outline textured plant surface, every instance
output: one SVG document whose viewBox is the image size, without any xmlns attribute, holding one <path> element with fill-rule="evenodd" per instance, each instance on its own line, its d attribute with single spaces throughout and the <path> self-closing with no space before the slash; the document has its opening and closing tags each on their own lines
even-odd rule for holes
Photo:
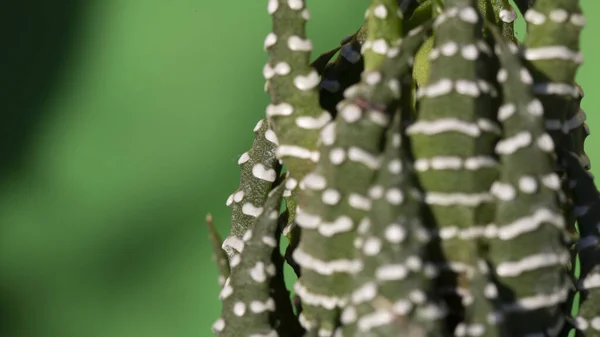
<svg viewBox="0 0 600 337">
<path fill-rule="evenodd" d="M 584 93 L 574 80 L 582 60 L 578 40 L 585 21 L 577 0 L 528 0 L 515 2 L 527 22 L 527 35 L 521 43 L 515 38 L 513 23 L 518 16 L 507 0 L 371 0 L 363 25 L 336 48 L 310 63 L 311 42 L 304 33 L 309 14 L 304 0 L 269 0 L 267 8 L 274 26 L 263 44 L 270 57 L 263 71 L 271 100 L 264 119 L 256 124 L 254 146 L 240 158 L 241 176 L 239 188 L 226 201 L 232 209 L 231 232 L 223 243 L 210 227 L 221 278 L 222 314 L 212 328 L 219 337 L 374 336 L 528 336 L 600 336 L 600 197 L 589 172 L 590 164 L 583 147 L 588 133 L 580 103 Z M 283 269 L 289 263 L 299 279 L 285 281 Z"/>
</svg>

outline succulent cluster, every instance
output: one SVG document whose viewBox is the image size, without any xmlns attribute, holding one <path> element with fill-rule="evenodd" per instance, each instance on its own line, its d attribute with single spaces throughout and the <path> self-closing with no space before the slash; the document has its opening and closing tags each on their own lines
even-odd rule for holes
<svg viewBox="0 0 600 337">
<path fill-rule="evenodd" d="M 516 1 L 527 23 L 527 34 L 522 43 L 515 38 L 513 25 L 518 15 L 507 0 L 371 0 L 364 25 L 335 48 L 310 63 L 311 43 L 304 33 L 309 14 L 304 0 L 269 0 L 267 8 L 274 25 L 263 44 L 270 57 L 263 70 L 271 102 L 255 128 L 255 143 L 239 160 L 241 175 L 239 188 L 226 201 L 232 209 L 231 232 L 223 243 L 210 227 L 220 272 L 222 314 L 212 327 L 218 337 L 483 336 L 487 337 L 600 336 L 600 200 L 583 142 L 589 133 L 580 104 L 583 94 L 574 77 L 582 59 L 578 43 L 584 20 L 578 0 Z M 285 281 L 283 267 L 290 264 L 299 279 Z M 293 298 L 285 284 L 293 283 Z"/>
</svg>

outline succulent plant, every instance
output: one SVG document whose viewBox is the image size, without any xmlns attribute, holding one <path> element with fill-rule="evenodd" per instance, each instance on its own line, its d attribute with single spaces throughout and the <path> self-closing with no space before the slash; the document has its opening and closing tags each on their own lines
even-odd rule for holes
<svg viewBox="0 0 600 337">
<path fill-rule="evenodd" d="M 521 43 L 516 39 L 513 25 L 518 15 L 507 0 L 371 0 L 363 26 L 333 49 L 310 62 L 311 44 L 304 31 L 310 16 L 304 0 L 268 0 L 267 7 L 274 26 L 263 44 L 270 57 L 263 70 L 271 101 L 262 120 L 256 125 L 252 148 L 240 157 L 241 175 L 239 187 L 226 202 L 232 208 L 231 231 L 223 243 L 209 221 L 221 279 L 222 314 L 212 327 L 218 337 L 499 336 L 600 336 L 600 197 L 593 180 L 583 142 L 589 133 L 580 104 L 584 94 L 574 79 L 582 59 L 578 40 L 585 21 L 578 0 L 522 0 L 515 3 L 527 22 L 527 35 Z M 299 279 L 286 281 L 282 270 L 289 263 Z"/>
</svg>

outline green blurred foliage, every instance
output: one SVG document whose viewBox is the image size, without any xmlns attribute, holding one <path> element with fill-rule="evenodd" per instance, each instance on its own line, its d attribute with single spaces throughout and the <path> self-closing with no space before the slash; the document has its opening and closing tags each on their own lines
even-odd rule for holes
<svg viewBox="0 0 600 337">
<path fill-rule="evenodd" d="M 0 11 L 0 33 L 4 42 L 0 56 L 0 112 L 0 337 L 100 337 L 211 336 L 210 326 L 220 313 L 217 278 L 204 222 L 205 213 L 212 212 L 222 234 L 227 234 L 229 211 L 224 200 L 235 189 L 239 178 L 237 159 L 251 145 L 253 124 L 262 117 L 268 100 L 263 88 L 262 68 L 268 57 L 261 47 L 270 27 L 265 1 L 139 0 L 62 0 L 50 2 L 11 2 Z M 315 55 L 334 47 L 345 35 L 353 33 L 362 22 L 365 5 L 358 1 L 308 1 L 313 18 L 307 30 L 315 45 Z M 600 10 L 599 1 L 582 0 L 589 22 L 582 41 L 587 62 L 578 76 L 587 94 L 583 102 L 593 132 L 586 145 L 593 162 L 600 161 L 600 148 L 594 134 L 595 124 L 600 130 L 600 95 L 594 95 L 594 78 L 600 74 L 600 64 L 594 62 L 600 55 L 593 38 L 600 28 L 593 18 Z"/>
</svg>

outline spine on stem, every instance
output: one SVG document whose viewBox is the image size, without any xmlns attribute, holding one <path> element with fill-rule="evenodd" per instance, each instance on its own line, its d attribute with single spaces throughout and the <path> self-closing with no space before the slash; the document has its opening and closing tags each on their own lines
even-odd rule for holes
<svg viewBox="0 0 600 337">
<path fill-rule="evenodd" d="M 417 90 L 419 108 L 417 120 L 407 128 L 415 160 L 415 168 L 419 182 L 425 192 L 424 199 L 429 214 L 425 220 L 434 225 L 438 252 L 432 257 L 437 268 L 436 288 L 449 307 L 448 329 L 457 335 L 497 336 L 497 331 L 486 319 L 491 310 L 490 305 L 484 295 L 485 282 L 489 276 L 485 263 L 485 241 L 483 229 L 493 221 L 494 201 L 490 189 L 498 174 L 498 163 L 494 154 L 494 145 L 498 139 L 501 130 L 492 111 L 496 108 L 497 91 L 490 78 L 492 70 L 488 63 L 491 52 L 483 37 L 483 21 L 475 1 L 465 0 L 448 0 L 440 14 L 436 17 L 434 25 L 436 29 L 433 48 L 428 56 L 431 61 L 428 83 Z"/>
<path fill-rule="evenodd" d="M 496 51 L 501 67 L 497 77 L 502 89 L 503 101 L 498 111 L 498 118 L 502 124 L 504 132 L 503 139 L 495 146 L 502 166 L 500 179 L 492 186 L 496 201 L 495 226 L 490 229 L 489 261 L 494 273 L 494 286 L 496 290 L 490 296 L 495 308 L 493 317 L 506 336 L 523 336 L 538 335 L 557 336 L 566 322 L 561 308 L 567 300 L 568 293 L 572 286 L 564 268 L 570 258 L 566 240 L 568 233 L 565 228 L 565 222 L 557 198 L 561 190 L 560 179 L 554 171 L 555 151 L 554 142 L 544 128 L 544 106 L 533 94 L 531 88 L 531 76 L 516 53 L 517 47 L 506 42 L 500 33 L 495 32 Z"/>
<path fill-rule="evenodd" d="M 425 272 L 426 266 L 426 249 L 430 236 L 422 221 L 421 193 L 418 189 L 412 170 L 412 163 L 409 152 L 409 148 L 402 130 L 405 118 L 411 115 L 412 105 L 412 77 L 402 79 L 401 103 L 387 132 L 381 167 L 368 193 L 371 205 L 370 211 L 361 221 L 357 229 L 357 237 L 354 244 L 365 267 L 356 277 L 357 287 L 360 291 L 342 313 L 342 323 L 348 325 L 343 336 L 353 336 L 348 330 L 353 330 L 356 336 L 390 336 L 397 335 L 399 331 L 406 331 L 408 335 L 441 336 L 440 324 L 446 312 L 430 296 L 430 284 Z"/>
<path fill-rule="evenodd" d="M 252 229 L 247 230 L 242 240 L 241 254 L 234 255 L 230 262 L 231 273 L 220 293 L 219 297 L 223 301 L 222 316 L 213 324 L 213 330 L 218 337 L 263 336 L 276 336 L 280 333 L 285 332 L 285 336 L 299 337 L 301 330 L 296 321 L 282 318 L 295 317 L 288 297 L 282 302 L 272 290 L 274 283 L 283 281 L 276 277 L 281 266 L 281 256 L 278 249 L 279 232 L 278 227 L 279 214 L 284 190 L 284 182 L 280 179 L 274 189 L 269 192 L 267 199 Z M 285 322 L 287 324 L 273 324 L 274 321 Z"/>
<path fill-rule="evenodd" d="M 250 150 L 244 153 L 238 160 L 241 170 L 240 184 L 237 190 L 227 198 L 226 204 L 232 209 L 230 233 L 223 243 L 223 248 L 230 258 L 240 253 L 243 245 L 242 238 L 246 232 L 251 228 L 261 210 L 269 192 L 280 173 L 281 168 L 275 156 L 275 152 L 277 145 L 277 138 L 269 126 L 269 122 L 265 119 L 261 119 L 254 127 L 255 139 Z"/>
<path fill-rule="evenodd" d="M 317 141 L 320 131 L 331 119 L 330 114 L 319 106 L 318 86 L 320 81 L 319 73 L 310 65 L 309 59 L 313 44 L 305 35 L 305 26 L 310 16 L 304 0 L 268 0 L 268 11 L 272 18 L 272 32 L 265 38 L 265 47 L 270 57 L 264 68 L 264 73 L 271 102 L 267 108 L 266 115 L 279 141 L 276 153 L 291 174 L 286 187 L 294 194 L 299 181 L 308 173 L 313 170 L 318 159 Z M 288 204 L 290 212 L 290 221 L 294 219 L 295 206 Z M 296 200 L 297 204 L 302 206 L 303 200 Z"/>
<path fill-rule="evenodd" d="M 362 289 L 354 289 L 353 276 L 363 268 L 363 264 L 356 254 L 353 244 L 356 226 L 371 208 L 368 191 L 376 172 L 381 166 L 382 142 L 391 117 L 390 105 L 399 98 L 399 87 L 395 80 L 410 69 L 408 61 L 422 41 L 425 31 L 405 40 L 400 48 L 391 46 L 396 43 L 401 35 L 401 21 L 397 14 L 396 0 L 372 2 L 369 13 L 369 27 L 379 27 L 369 31 L 364 51 L 365 69 L 360 83 L 346 90 L 345 98 L 338 106 L 339 113 L 335 121 L 324 128 L 321 135 L 320 160 L 315 171 L 305 177 L 300 184 L 301 194 L 308 202 L 298 209 L 296 221 L 302 229 L 300 244 L 293 256 L 303 272 L 295 286 L 296 293 L 301 297 L 303 310 L 299 320 L 310 333 L 320 329 L 319 335 L 329 335 L 338 329 L 341 311 L 356 294 L 361 295 Z M 387 55 L 388 63 L 382 64 Z"/>
</svg>

